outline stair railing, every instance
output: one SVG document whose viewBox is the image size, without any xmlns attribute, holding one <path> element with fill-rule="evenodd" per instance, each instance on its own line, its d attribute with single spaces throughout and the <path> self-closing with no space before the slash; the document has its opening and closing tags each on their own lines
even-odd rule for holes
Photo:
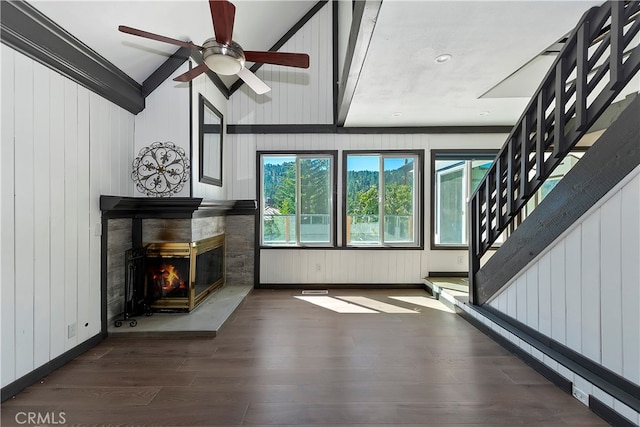
<svg viewBox="0 0 640 427">
<path fill-rule="evenodd" d="M 480 269 L 481 259 L 495 241 L 511 224 L 545 180 L 578 142 L 640 69 L 640 47 L 632 45 L 640 29 L 640 1 L 609 1 L 587 11 L 566 41 L 565 45 L 508 137 L 493 164 L 469 201 L 469 271 L 470 303 L 476 303 L 478 292 L 473 279 Z"/>
</svg>

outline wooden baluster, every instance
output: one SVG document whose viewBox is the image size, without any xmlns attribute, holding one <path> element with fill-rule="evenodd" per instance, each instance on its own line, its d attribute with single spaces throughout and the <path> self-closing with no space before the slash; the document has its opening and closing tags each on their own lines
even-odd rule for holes
<svg viewBox="0 0 640 427">
<path fill-rule="evenodd" d="M 588 91 L 587 84 L 587 78 L 589 70 L 588 56 L 589 40 L 589 20 L 585 20 L 577 31 L 577 43 L 576 47 L 577 51 L 576 70 L 577 75 L 576 80 L 576 130 L 580 131 L 584 130 L 585 125 L 588 121 L 587 102 Z"/>
<path fill-rule="evenodd" d="M 610 70 L 610 84 L 613 89 L 622 89 L 620 86 L 622 82 L 623 78 L 624 67 L 622 62 L 624 47 L 623 27 L 625 22 L 624 15 L 624 2 L 611 2 L 611 18 L 610 41 L 610 61 L 609 66 Z"/>
<path fill-rule="evenodd" d="M 554 123 L 554 145 L 553 156 L 559 158 L 563 156 L 564 152 L 565 138 L 564 134 L 565 124 L 565 108 L 566 98 L 565 85 L 566 63 L 564 58 L 560 57 L 556 65 L 555 74 L 555 98 Z"/>
</svg>

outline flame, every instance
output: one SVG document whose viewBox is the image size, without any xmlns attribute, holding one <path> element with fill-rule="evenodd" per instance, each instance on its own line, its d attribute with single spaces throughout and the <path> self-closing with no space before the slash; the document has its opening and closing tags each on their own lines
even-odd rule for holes
<svg viewBox="0 0 640 427">
<path fill-rule="evenodd" d="M 160 282 L 163 290 L 167 291 L 173 289 L 177 287 L 184 288 L 186 283 L 180 277 L 178 270 L 173 265 L 167 264 L 162 264 L 159 270 L 153 274 L 153 279 Z"/>
</svg>

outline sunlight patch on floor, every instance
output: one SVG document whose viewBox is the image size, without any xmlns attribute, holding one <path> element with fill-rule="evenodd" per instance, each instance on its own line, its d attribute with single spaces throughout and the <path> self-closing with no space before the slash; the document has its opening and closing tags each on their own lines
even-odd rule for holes
<svg viewBox="0 0 640 427">
<path fill-rule="evenodd" d="M 408 309 L 390 304 L 378 301 L 370 298 L 359 296 L 337 296 L 336 298 L 347 301 L 366 307 L 379 311 L 386 313 L 406 313 L 417 314 L 418 312 L 414 310 Z"/>
<path fill-rule="evenodd" d="M 439 301 L 435 299 L 426 297 L 418 296 L 391 296 L 390 298 L 408 303 L 413 304 L 420 306 L 438 310 L 450 313 L 454 313 L 455 312 Z"/>
<path fill-rule="evenodd" d="M 306 301 L 308 302 L 322 307 L 339 313 L 380 313 L 377 311 L 373 310 L 354 304 L 334 298 L 326 296 L 295 296 L 295 298 Z"/>
</svg>

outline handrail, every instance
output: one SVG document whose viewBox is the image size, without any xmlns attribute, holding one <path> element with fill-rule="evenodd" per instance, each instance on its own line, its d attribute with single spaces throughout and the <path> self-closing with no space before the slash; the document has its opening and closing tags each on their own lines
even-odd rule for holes
<svg viewBox="0 0 640 427">
<path fill-rule="evenodd" d="M 610 1 L 584 14 L 508 137 L 506 142 L 469 201 L 470 222 L 469 253 L 469 271 L 470 303 L 478 301 L 474 279 L 480 268 L 480 260 L 500 235 L 517 219 L 518 215 L 545 180 L 578 142 L 640 69 L 640 48 L 629 46 L 640 30 L 640 1 Z"/>
</svg>

